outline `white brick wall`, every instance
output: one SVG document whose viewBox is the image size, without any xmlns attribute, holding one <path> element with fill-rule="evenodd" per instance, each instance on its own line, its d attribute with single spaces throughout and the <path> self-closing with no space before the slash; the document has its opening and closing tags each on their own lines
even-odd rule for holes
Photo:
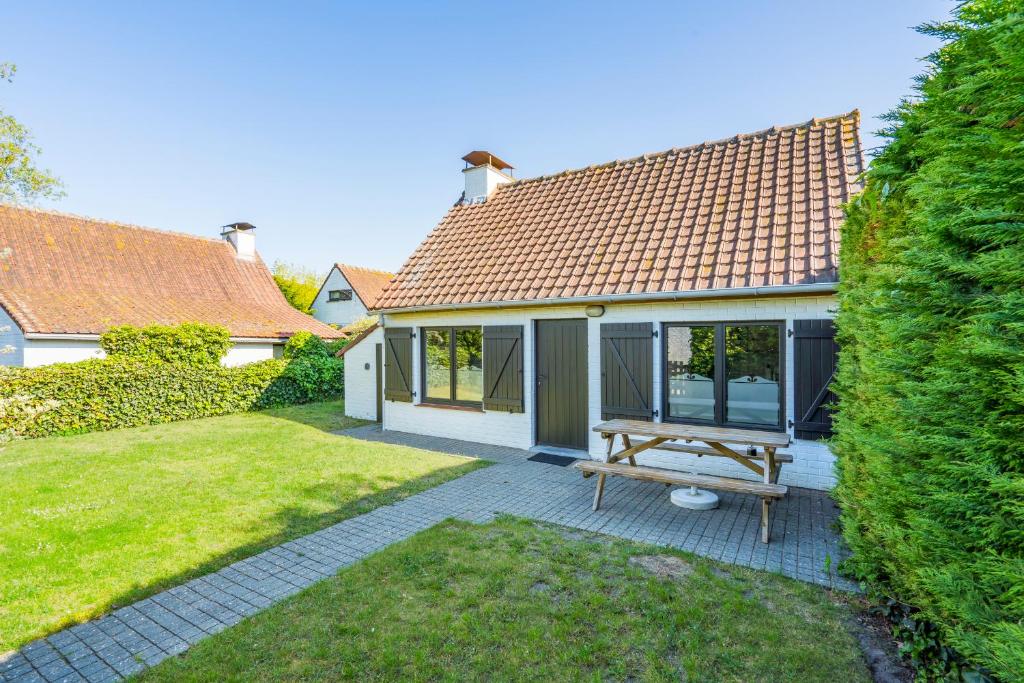
<svg viewBox="0 0 1024 683">
<path fill-rule="evenodd" d="M 584 306 L 560 306 L 556 307 L 394 314 L 386 316 L 385 326 L 482 325 L 524 325 L 524 386 L 525 412 L 520 414 L 456 411 L 420 404 L 418 395 L 414 404 L 384 401 L 384 428 L 389 429 L 522 448 L 535 446 L 533 320 L 584 317 Z M 591 426 L 600 422 L 600 324 L 610 322 L 679 322 L 760 320 L 783 321 L 791 328 L 793 319 L 831 318 L 837 301 L 831 296 L 802 297 L 609 305 L 601 318 L 588 318 L 588 362 L 589 418 Z M 827 447 L 817 442 L 794 440 L 793 445 L 784 451 L 794 455 L 794 463 L 783 468 L 780 482 L 791 485 L 826 490 L 834 486 L 833 457 Z M 754 474 L 725 458 L 701 458 L 655 450 L 639 458 L 641 462 L 684 469 L 698 467 L 701 472 L 747 477 Z M 794 410 L 793 340 L 786 336 L 786 419 L 792 419 Z M 661 397 L 661 335 L 655 339 L 654 397 Z M 592 457 L 604 458 L 605 444 L 598 434 L 591 433 L 589 451 Z M 419 335 L 418 330 L 413 357 L 413 373 L 419 394 Z M 346 376 L 346 392 L 351 389 Z"/>
<path fill-rule="evenodd" d="M 278 344 L 253 342 L 254 343 L 236 343 L 229 349 L 221 361 L 222 365 L 230 367 L 243 365 L 248 363 L 280 357 L 283 350 L 283 343 Z"/>
<path fill-rule="evenodd" d="M 99 346 L 98 341 L 82 340 L 40 339 L 26 339 L 23 359 L 24 367 L 37 367 L 55 363 L 74 362 L 105 357 L 105 353 Z"/>
<path fill-rule="evenodd" d="M 361 419 L 376 420 L 376 382 L 377 374 L 375 345 L 383 343 L 383 328 L 378 328 L 344 354 L 345 412 L 347 416 Z"/>
</svg>

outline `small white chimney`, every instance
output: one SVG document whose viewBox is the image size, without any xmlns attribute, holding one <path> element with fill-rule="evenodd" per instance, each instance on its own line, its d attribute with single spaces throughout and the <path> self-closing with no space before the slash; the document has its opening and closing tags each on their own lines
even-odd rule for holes
<svg viewBox="0 0 1024 683">
<path fill-rule="evenodd" d="M 237 259 L 248 261 L 256 261 L 256 255 L 254 231 L 255 226 L 246 222 L 237 222 L 223 226 L 221 236 L 235 248 Z"/>
<path fill-rule="evenodd" d="M 512 166 L 489 152 L 483 151 L 473 151 L 461 158 L 468 164 L 463 171 L 465 178 L 465 188 L 463 203 L 468 204 L 483 203 L 500 185 L 514 181 L 510 173 Z"/>
</svg>

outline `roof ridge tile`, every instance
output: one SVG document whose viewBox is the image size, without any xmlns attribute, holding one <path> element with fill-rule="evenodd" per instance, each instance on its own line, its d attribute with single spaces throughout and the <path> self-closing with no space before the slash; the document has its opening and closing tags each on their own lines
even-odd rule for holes
<svg viewBox="0 0 1024 683">
<path fill-rule="evenodd" d="M 32 206 L 26 206 L 8 202 L 0 202 L 0 209 L 8 209 L 25 212 L 48 215 L 56 217 L 90 222 L 108 226 L 146 231 L 163 235 L 169 235 L 189 238 L 211 242 L 228 244 L 222 237 L 211 237 L 189 233 L 123 222 L 92 217 L 48 208 Z"/>
</svg>

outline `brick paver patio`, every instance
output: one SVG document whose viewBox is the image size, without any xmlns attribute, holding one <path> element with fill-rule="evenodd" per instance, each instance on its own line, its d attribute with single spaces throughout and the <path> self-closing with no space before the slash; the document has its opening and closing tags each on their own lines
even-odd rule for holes
<svg viewBox="0 0 1024 683">
<path fill-rule="evenodd" d="M 289 542 L 101 617 L 33 642 L 14 653 L 0 656 L 0 681 L 116 681 L 181 652 L 204 637 L 220 631 L 392 543 L 408 537 L 451 516 L 482 523 L 504 513 L 681 549 L 729 563 L 777 572 L 808 582 L 854 590 L 854 584 L 826 573 L 827 557 L 833 568 L 846 555 L 833 527 L 838 512 L 830 498 L 822 492 L 791 488 L 788 496 L 773 506 L 772 543 L 766 546 L 759 541 L 759 498 L 723 492 L 718 510 L 698 513 L 673 506 L 664 485 L 610 477 L 600 511 L 592 511 L 593 479 L 583 480 L 576 469 L 528 462 L 529 452 L 456 440 L 382 431 L 375 425 L 343 432 L 349 437 L 394 443 L 487 459 L 498 463 L 416 495 Z"/>
</svg>

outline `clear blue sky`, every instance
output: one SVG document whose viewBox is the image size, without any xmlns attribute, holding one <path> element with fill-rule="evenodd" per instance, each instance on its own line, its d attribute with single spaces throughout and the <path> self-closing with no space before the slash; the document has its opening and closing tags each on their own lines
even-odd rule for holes
<svg viewBox="0 0 1024 683">
<path fill-rule="evenodd" d="M 861 108 L 867 146 L 876 144 L 877 117 L 911 92 L 912 78 L 936 43 L 911 31 L 913 25 L 945 17 L 953 4 L 936 0 L 707 2 L 475 2 L 464 3 L 164 2 L 21 2 L 4 8 L 0 59 L 19 66 L 14 84 L 0 84 L 0 107 L 30 126 L 44 152 L 41 162 L 64 179 L 68 197 L 53 205 L 63 211 L 212 236 L 221 224 L 244 219 L 257 225 L 257 247 L 268 262 L 280 259 L 325 271 L 334 260 L 395 270 L 462 192 L 461 155 L 473 149 L 487 149 L 514 164 L 518 177 L 529 177 Z"/>
</svg>

